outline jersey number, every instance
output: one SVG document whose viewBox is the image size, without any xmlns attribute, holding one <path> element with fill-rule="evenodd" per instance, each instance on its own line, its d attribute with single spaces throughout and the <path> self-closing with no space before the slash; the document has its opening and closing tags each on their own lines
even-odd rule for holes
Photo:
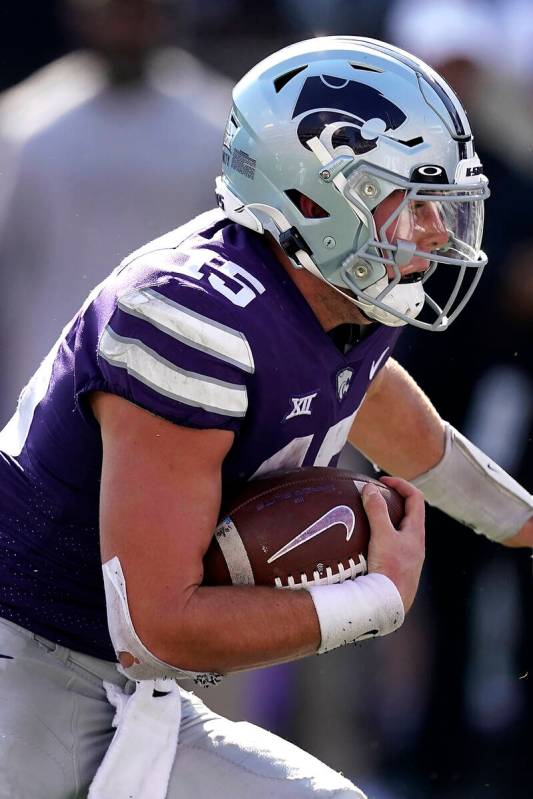
<svg viewBox="0 0 533 799">
<path fill-rule="evenodd" d="M 217 257 L 211 257 L 206 261 L 205 251 L 199 250 L 194 250 L 189 253 L 187 263 L 179 270 L 196 280 L 206 279 L 215 290 L 228 299 L 235 305 L 245 309 L 257 296 L 265 292 L 265 287 L 261 282 L 240 265 Z"/>
<path fill-rule="evenodd" d="M 259 477 L 281 469 L 298 468 L 302 466 L 313 441 L 316 435 L 310 435 L 293 439 L 284 447 L 262 463 L 250 479 Z M 313 466 L 328 466 L 333 458 L 340 453 L 346 442 L 359 407 L 353 414 L 332 426 L 326 433 L 313 462 Z"/>
</svg>

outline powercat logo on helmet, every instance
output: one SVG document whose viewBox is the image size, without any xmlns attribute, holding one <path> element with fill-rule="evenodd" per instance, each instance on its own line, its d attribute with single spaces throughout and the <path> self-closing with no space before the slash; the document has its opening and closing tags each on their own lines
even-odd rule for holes
<svg viewBox="0 0 533 799">
<path fill-rule="evenodd" d="M 383 132 L 397 129 L 407 118 L 401 109 L 383 96 L 379 90 L 362 83 L 328 75 L 308 77 L 297 100 L 292 119 L 310 111 L 299 123 L 297 132 L 300 142 L 307 147 L 307 142 L 314 137 L 319 137 L 326 127 L 334 122 L 338 124 L 332 136 L 332 143 L 334 148 L 342 145 L 349 146 L 356 155 L 362 155 L 376 148 L 379 134 L 372 131 L 361 130 L 366 122 L 373 120 L 382 122 Z"/>
</svg>

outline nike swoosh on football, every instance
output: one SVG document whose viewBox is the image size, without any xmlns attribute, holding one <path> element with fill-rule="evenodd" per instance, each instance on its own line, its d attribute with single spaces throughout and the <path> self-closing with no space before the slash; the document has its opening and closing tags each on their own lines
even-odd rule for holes
<svg viewBox="0 0 533 799">
<path fill-rule="evenodd" d="M 378 369 L 384 357 L 389 350 L 389 347 L 387 347 L 376 361 L 373 361 L 369 371 L 369 379 L 372 380 Z"/>
<path fill-rule="evenodd" d="M 268 559 L 267 563 L 270 563 L 314 537 L 324 532 L 336 524 L 343 524 L 346 528 L 346 540 L 349 540 L 353 532 L 355 525 L 355 515 L 350 507 L 342 505 L 332 508 L 289 542 L 282 548 Z"/>
</svg>

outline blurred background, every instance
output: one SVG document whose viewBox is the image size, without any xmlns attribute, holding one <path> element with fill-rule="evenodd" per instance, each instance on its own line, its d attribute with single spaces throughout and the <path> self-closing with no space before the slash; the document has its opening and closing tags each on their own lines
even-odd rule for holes
<svg viewBox="0 0 533 799">
<path fill-rule="evenodd" d="M 44 0 L 22 3 L 7 0 L 0 8 L 0 426 L 10 417 L 20 390 L 85 296 L 131 249 L 214 205 L 213 181 L 219 171 L 221 140 L 234 82 L 259 59 L 289 43 L 320 34 L 341 33 L 388 39 L 434 65 L 451 83 L 467 107 L 493 196 L 488 200 L 485 242 L 490 264 L 469 306 L 444 336 L 406 329 L 396 354 L 434 400 L 442 414 L 533 491 L 533 336 L 533 47 L 533 3 L 529 0 L 275 0 L 266 3 L 232 0 Z M 235 719 L 248 719 L 285 736 L 348 775 L 374 799 L 454 798 L 521 799 L 532 796 L 531 553 L 493 546 L 434 511 L 428 514 L 428 554 L 418 601 L 399 634 L 303 662 L 235 676 L 201 695 L 213 708 Z M 373 468 L 353 452 L 344 453 L 343 464 L 367 473 Z"/>
</svg>

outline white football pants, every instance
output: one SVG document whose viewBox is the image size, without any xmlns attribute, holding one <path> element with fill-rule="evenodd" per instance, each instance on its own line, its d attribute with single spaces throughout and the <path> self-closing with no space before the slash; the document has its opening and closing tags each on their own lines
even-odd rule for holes
<svg viewBox="0 0 533 799">
<path fill-rule="evenodd" d="M 103 681 L 113 682 L 123 688 L 129 684 L 112 663 L 78 653 L 52 643 L 10 622 L 0 619 L 0 799 L 83 799 L 114 734 L 112 723 L 115 711 L 106 698 Z M 182 690 L 182 715 L 177 752 L 166 799 L 237 799 L 364 799 L 364 794 L 345 778 L 295 746 L 272 734 L 246 722 L 234 723 L 212 712 L 193 694 Z"/>
</svg>

